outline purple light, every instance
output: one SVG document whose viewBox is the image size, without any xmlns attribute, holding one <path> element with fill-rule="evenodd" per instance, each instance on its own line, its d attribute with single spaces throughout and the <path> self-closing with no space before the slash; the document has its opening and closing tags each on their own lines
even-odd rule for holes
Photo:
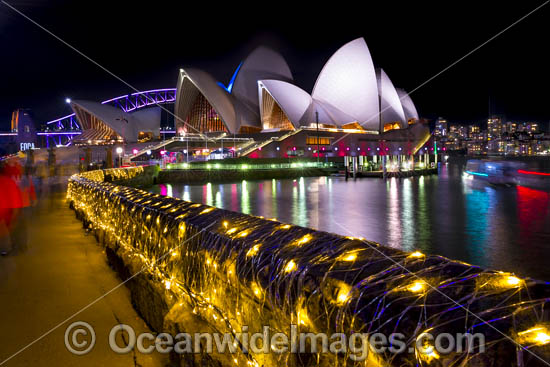
<svg viewBox="0 0 550 367">
<path fill-rule="evenodd" d="M 166 150 L 161 150 L 160 153 L 163 157 L 166 153 Z"/>
<path fill-rule="evenodd" d="M 163 92 L 175 92 L 176 90 L 176 88 L 162 88 L 160 89 L 156 89 L 144 91 L 133 93 L 130 95 L 136 95 L 148 93 Z"/>
<path fill-rule="evenodd" d="M 367 150 L 370 151 L 371 149 L 369 146 Z"/>
<path fill-rule="evenodd" d="M 390 148 L 386 147 L 386 151 L 390 150 L 388 149 Z"/>
<path fill-rule="evenodd" d="M 81 132 L 38 132 L 37 135 L 43 135 L 47 136 L 54 135 L 79 135 L 83 133 Z"/>
<path fill-rule="evenodd" d="M 156 89 L 138 92 L 130 94 L 123 95 L 103 101 L 100 104 L 115 103 L 121 100 L 128 100 L 129 103 L 125 105 L 130 107 L 123 107 L 121 102 L 119 106 L 123 111 L 128 112 L 144 107 L 158 103 L 173 102 L 175 101 L 175 95 L 168 95 L 168 93 L 175 93 L 177 88 L 163 88 L 161 89 Z M 50 124 L 62 121 L 63 120 L 75 117 L 75 113 L 68 115 L 45 123 Z M 140 95 L 146 95 L 146 100 L 145 102 L 138 100 L 134 102 L 128 99 L 132 96 L 138 96 Z M 160 99 L 156 96 L 148 96 L 147 93 L 167 93 L 165 96 L 161 96 Z M 171 131 L 161 132 L 162 133 L 176 133 Z"/>
<path fill-rule="evenodd" d="M 138 92 L 116 98 L 108 102 L 113 103 L 126 112 L 130 112 L 140 108 L 161 103 L 174 102 L 176 98 L 175 94 L 176 88 L 167 88 L 163 89 L 157 89 Z M 165 96 L 161 94 L 165 92 Z M 175 93 L 172 95 L 168 93 Z"/>
<path fill-rule="evenodd" d="M 49 124 L 61 121 L 62 120 L 76 116 L 75 115 L 75 113 L 59 118 L 58 119 L 47 122 L 45 123 L 48 124 Z"/>
<path fill-rule="evenodd" d="M 132 152 L 135 156 L 138 152 L 138 149 L 134 148 L 132 151 Z"/>
<path fill-rule="evenodd" d="M 111 102 L 128 97 L 128 95 L 124 95 L 117 97 L 101 102 L 101 104 L 105 104 Z"/>
<path fill-rule="evenodd" d="M 351 149 L 348 147 L 346 147 L 346 150 L 349 151 Z"/>
</svg>

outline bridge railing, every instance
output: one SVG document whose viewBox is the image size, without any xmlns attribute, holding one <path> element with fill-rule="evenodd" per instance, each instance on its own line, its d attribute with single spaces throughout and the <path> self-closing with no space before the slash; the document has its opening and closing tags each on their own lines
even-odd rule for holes
<svg viewBox="0 0 550 367">
<path fill-rule="evenodd" d="M 369 343 L 368 361 L 380 365 L 485 365 L 490 361 L 495 365 L 509 364 L 531 352 L 548 357 L 548 340 L 543 338 L 549 319 L 547 310 L 550 288 L 547 284 L 501 272 L 491 271 L 438 256 L 402 252 L 361 239 L 341 236 L 194 203 L 104 181 L 107 174 L 115 178 L 141 175 L 140 167 L 88 173 L 71 177 L 67 197 L 85 224 L 107 248 L 107 253 L 124 268 L 135 305 L 150 325 L 158 331 L 225 332 L 235 336 L 247 327 L 250 333 L 267 331 L 271 333 L 308 332 L 350 336 L 358 333 L 391 335 L 397 333 L 404 335 L 405 353 L 389 349 L 372 353 L 373 344 Z M 274 354 L 270 349 L 265 353 L 243 347 L 242 340 L 234 343 L 237 352 L 184 357 L 214 359 L 223 366 L 243 365 L 334 366 L 356 365 L 352 359 L 359 353 L 350 349 L 334 353 L 294 353 L 291 349 Z M 481 333 L 485 335 L 484 352 L 480 348 L 443 354 L 418 341 L 425 331 L 435 335 L 446 333 Z"/>
</svg>

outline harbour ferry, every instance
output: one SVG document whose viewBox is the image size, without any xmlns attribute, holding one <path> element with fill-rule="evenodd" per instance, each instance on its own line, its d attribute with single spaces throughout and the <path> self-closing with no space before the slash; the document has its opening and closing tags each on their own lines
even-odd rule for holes
<svg viewBox="0 0 550 367">
<path fill-rule="evenodd" d="M 494 185 L 502 185 L 506 186 L 519 185 L 539 189 L 550 190 L 550 172 L 545 172 L 540 169 L 528 166 L 526 162 L 502 160 L 486 160 L 472 159 L 467 161 L 464 174 L 467 178 L 473 179 L 482 180 Z"/>
</svg>

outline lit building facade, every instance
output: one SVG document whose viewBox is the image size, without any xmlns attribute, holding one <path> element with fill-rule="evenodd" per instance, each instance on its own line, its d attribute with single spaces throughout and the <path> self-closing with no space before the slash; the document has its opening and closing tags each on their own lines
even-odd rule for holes
<svg viewBox="0 0 550 367">
<path fill-rule="evenodd" d="M 232 134 L 255 132 L 290 131 L 319 125 L 326 128 L 359 130 L 377 134 L 399 129 L 406 129 L 417 122 L 419 117 L 413 101 L 403 89 L 396 88 L 385 71 L 375 67 L 364 39 L 360 38 L 346 44 L 336 51 L 323 67 L 310 94 L 294 84 L 291 71 L 283 57 L 277 53 L 264 47 L 257 48 L 238 66 L 227 87 L 218 82 L 208 73 L 195 69 L 181 69 L 178 80 L 175 107 L 177 132 L 184 133 L 226 132 Z"/>
<path fill-rule="evenodd" d="M 436 120 L 434 134 L 434 136 L 441 137 L 445 137 L 448 133 L 448 124 L 447 120 L 440 117 Z"/>
<path fill-rule="evenodd" d="M 489 140 L 493 139 L 500 138 L 503 132 L 503 128 L 502 119 L 499 117 L 492 117 L 487 120 L 487 124 L 488 138 Z"/>
</svg>

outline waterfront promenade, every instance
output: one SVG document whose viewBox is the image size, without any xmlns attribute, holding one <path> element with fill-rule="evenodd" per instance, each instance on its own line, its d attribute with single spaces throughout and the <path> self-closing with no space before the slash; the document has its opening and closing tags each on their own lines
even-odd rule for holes
<svg viewBox="0 0 550 367">
<path fill-rule="evenodd" d="M 78 315 L 60 325 L 66 319 L 118 285 L 121 281 L 108 265 L 102 248 L 91 235 L 85 235 L 81 222 L 76 219 L 73 211 L 66 205 L 64 189 L 59 188 L 45 192 L 29 215 L 27 227 L 28 244 L 26 249 L 20 248 L 12 255 L 0 257 L 0 366 L 167 366 L 158 353 L 147 355 L 137 353 L 118 355 L 109 349 L 108 336 L 111 328 L 120 323 L 130 324 L 138 333 L 150 330 L 132 307 L 128 288 L 122 286 Z M 96 335 L 96 345 L 89 354 L 82 356 L 73 355 L 65 348 L 64 335 L 67 325 L 80 320 L 88 322 L 94 327 Z M 28 345 L 42 336 L 40 340 L 29 346 Z M 58 328 L 43 336 L 56 326 Z"/>
</svg>

